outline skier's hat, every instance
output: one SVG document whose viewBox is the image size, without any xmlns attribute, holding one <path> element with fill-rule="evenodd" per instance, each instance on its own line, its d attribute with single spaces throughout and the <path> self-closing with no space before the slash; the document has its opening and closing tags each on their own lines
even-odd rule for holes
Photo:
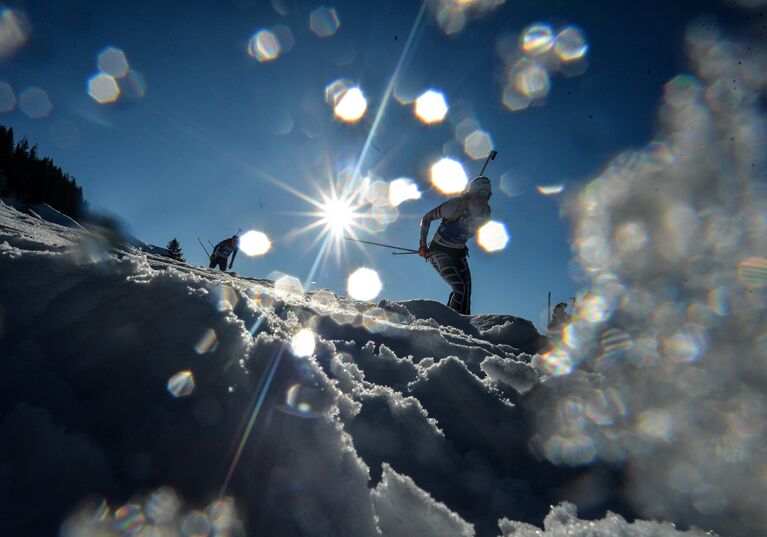
<svg viewBox="0 0 767 537">
<path fill-rule="evenodd" d="M 490 179 L 485 176 L 481 175 L 473 178 L 470 183 L 468 189 L 469 192 L 477 194 L 478 193 L 483 193 L 492 194 L 492 188 Z"/>
</svg>

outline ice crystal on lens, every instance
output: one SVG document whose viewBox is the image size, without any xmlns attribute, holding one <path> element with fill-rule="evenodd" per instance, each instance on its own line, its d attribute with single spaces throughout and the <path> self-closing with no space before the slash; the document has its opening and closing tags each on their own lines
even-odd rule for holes
<svg viewBox="0 0 767 537">
<path fill-rule="evenodd" d="M 485 158 L 494 147 L 491 136 L 485 130 L 477 129 L 467 136 L 464 140 L 464 150 L 467 155 L 473 159 Z"/>
<path fill-rule="evenodd" d="M 557 34 L 554 47 L 554 51 L 561 60 L 567 62 L 577 60 L 585 56 L 588 46 L 582 33 L 577 27 L 572 26 L 568 26 Z"/>
<path fill-rule="evenodd" d="M 34 87 L 30 87 L 21 92 L 19 99 L 19 107 L 24 114 L 33 119 L 40 119 L 48 116 L 52 110 L 53 106 L 45 90 Z"/>
<path fill-rule="evenodd" d="M 117 78 L 125 76 L 130 68 L 126 57 L 123 51 L 115 47 L 109 47 L 98 54 L 97 61 L 98 67 L 101 72 L 112 77 Z"/>
<path fill-rule="evenodd" d="M 13 89 L 9 84 L 0 81 L 0 113 L 12 111 L 16 105 L 16 98 Z"/>
<path fill-rule="evenodd" d="M 98 73 L 88 80 L 88 93 L 94 100 L 101 104 L 116 102 L 120 94 L 120 90 L 116 80 L 111 75 L 103 73 Z"/>
<path fill-rule="evenodd" d="M 335 34 L 341 24 L 335 9 L 322 6 L 313 11 L 310 15 L 310 30 L 320 37 L 329 37 Z"/>
<path fill-rule="evenodd" d="M 300 281 L 293 276 L 283 275 L 274 282 L 275 293 L 277 297 L 284 298 L 290 295 L 294 295 L 303 293 L 303 287 Z"/>
<path fill-rule="evenodd" d="M 21 11 L 0 6 L 0 59 L 6 56 L 10 56 L 27 41 L 28 33 L 28 25 L 24 16 Z"/>
<path fill-rule="evenodd" d="M 168 380 L 167 387 L 168 391 L 175 397 L 183 397 L 191 395 L 195 387 L 195 381 L 192 372 L 187 370 L 188 371 L 182 371 L 177 373 Z"/>
<path fill-rule="evenodd" d="M 281 45 L 279 39 L 272 31 L 266 30 L 260 30 L 251 37 L 248 43 L 248 54 L 261 62 L 271 61 L 277 59 L 281 52 Z"/>
<path fill-rule="evenodd" d="M 538 55 L 543 54 L 551 50 L 554 45 L 554 34 L 550 26 L 543 24 L 534 24 L 525 29 L 522 36 L 522 48 L 524 52 L 533 55 Z"/>
</svg>

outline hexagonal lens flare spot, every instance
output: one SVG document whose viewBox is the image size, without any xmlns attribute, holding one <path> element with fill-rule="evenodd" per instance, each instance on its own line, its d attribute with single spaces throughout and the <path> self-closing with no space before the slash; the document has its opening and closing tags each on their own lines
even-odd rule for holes
<svg viewBox="0 0 767 537">
<path fill-rule="evenodd" d="M 448 110 L 448 106 L 443 94 L 434 90 L 428 90 L 416 99 L 415 106 L 415 114 L 423 123 L 430 124 L 441 122 L 447 114 Z"/>
<path fill-rule="evenodd" d="M 490 221 L 484 225 L 478 230 L 477 239 L 478 244 L 487 252 L 494 252 L 502 250 L 506 247 L 510 239 L 508 233 L 504 224 L 496 221 Z"/>
<path fill-rule="evenodd" d="M 432 166 L 430 170 L 431 182 L 439 191 L 445 194 L 452 194 L 461 192 L 465 189 L 468 179 L 465 171 L 463 167 L 458 161 L 448 158 L 443 158 Z"/>
</svg>

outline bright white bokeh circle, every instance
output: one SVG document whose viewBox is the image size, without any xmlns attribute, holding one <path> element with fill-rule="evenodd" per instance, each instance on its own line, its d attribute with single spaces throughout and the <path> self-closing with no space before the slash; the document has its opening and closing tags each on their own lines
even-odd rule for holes
<svg viewBox="0 0 767 537">
<path fill-rule="evenodd" d="M 388 198 L 391 205 L 395 207 L 407 200 L 413 200 L 420 199 L 421 194 L 416 183 L 407 178 L 399 178 L 392 181 L 389 186 Z"/>
<path fill-rule="evenodd" d="M 376 271 L 366 268 L 360 268 L 350 275 L 347 282 L 347 289 L 350 296 L 357 300 L 371 300 L 378 296 L 382 288 L 382 283 Z"/>
<path fill-rule="evenodd" d="M 251 230 L 242 235 L 239 239 L 239 249 L 249 256 L 259 256 L 268 252 L 271 247 L 271 243 L 267 235 L 262 232 Z"/>
<path fill-rule="evenodd" d="M 466 187 L 468 180 L 466 173 L 462 165 L 456 160 L 449 158 L 443 158 L 433 165 L 430 170 L 431 182 L 439 191 L 445 194 L 452 194 L 462 192 Z"/>
<path fill-rule="evenodd" d="M 94 100 L 101 104 L 111 103 L 116 101 L 119 97 L 120 93 L 119 87 L 115 79 L 110 75 L 103 73 L 98 73 L 89 79 L 88 84 L 88 93 Z"/>
<path fill-rule="evenodd" d="M 355 122 L 363 117 L 367 109 L 367 101 L 362 91 L 359 87 L 355 86 L 350 88 L 342 94 L 334 108 L 335 116 L 346 122 Z"/>
<path fill-rule="evenodd" d="M 489 221 L 478 230 L 477 239 L 478 244 L 486 251 L 491 252 L 499 251 L 504 249 L 508 243 L 509 239 L 508 233 L 504 224 L 496 221 Z"/>
<path fill-rule="evenodd" d="M 316 345 L 315 336 L 312 330 L 305 328 L 297 332 L 291 339 L 291 350 L 294 355 L 298 357 L 307 357 L 313 355 Z"/>
<path fill-rule="evenodd" d="M 445 117 L 448 110 L 448 106 L 442 93 L 434 90 L 428 90 L 417 98 L 415 105 L 415 114 L 420 120 L 427 124 L 437 123 L 442 121 Z"/>
</svg>

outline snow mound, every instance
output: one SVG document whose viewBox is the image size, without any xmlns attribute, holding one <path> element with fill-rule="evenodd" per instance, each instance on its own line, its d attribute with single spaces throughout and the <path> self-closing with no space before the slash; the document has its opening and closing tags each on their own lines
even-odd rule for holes
<svg viewBox="0 0 767 537">
<path fill-rule="evenodd" d="M 306 536 L 498 535 L 498 528 L 542 524 L 551 505 L 567 500 L 577 503 L 586 517 L 602 516 L 607 508 L 633 515 L 620 487 L 621 470 L 598 462 L 582 467 L 558 467 L 530 453 L 532 403 L 546 390 L 529 363 L 542 358 L 521 351 L 514 325 L 525 326 L 522 320 L 500 316 L 497 335 L 490 316 L 462 317 L 431 301 L 363 303 L 322 291 L 304 294 L 276 288 L 273 282 L 239 277 L 178 262 L 105 241 L 90 231 L 59 226 L 0 204 L 0 517 L 11 534 L 92 535 L 126 534 L 124 529 L 170 531 L 163 524 L 196 524 L 200 532 L 216 523 L 210 502 L 229 496 L 247 535 Z M 147 491 L 169 490 L 190 505 L 209 505 L 205 509 L 180 512 L 162 523 L 150 518 Z M 94 494 L 107 500 L 100 516 L 76 507 L 79 501 Z M 293 337 L 301 333 L 301 350 Z"/>
<path fill-rule="evenodd" d="M 578 519 L 576 506 L 566 502 L 552 508 L 544 521 L 544 530 L 529 524 L 502 519 L 498 524 L 502 532 L 501 537 L 594 537 L 598 536 L 643 537 L 681 536 L 688 537 L 711 537 L 712 533 L 694 529 L 687 531 L 678 531 L 671 523 L 659 524 L 655 522 L 639 521 L 630 524 L 622 517 L 613 513 L 608 513 L 602 520 L 586 521 Z"/>
<path fill-rule="evenodd" d="M 436 301 L 421 299 L 416 300 L 409 300 L 398 303 L 410 313 L 414 319 L 432 319 L 436 325 L 446 327 L 452 327 L 466 335 L 479 336 L 478 332 L 471 323 L 471 317 L 462 315 Z"/>
<path fill-rule="evenodd" d="M 43 220 L 66 227 L 77 229 L 84 229 L 79 223 L 72 218 L 58 211 L 47 204 L 43 203 L 44 204 L 34 204 L 26 211 L 31 215 Z"/>
<path fill-rule="evenodd" d="M 480 365 L 483 372 L 491 379 L 503 384 L 509 385 L 522 395 L 538 383 L 539 377 L 537 371 L 527 362 L 504 359 L 496 356 L 492 356 L 485 359 Z"/>
<path fill-rule="evenodd" d="M 444 504 L 435 502 L 431 496 L 418 487 L 411 478 L 395 473 L 388 464 L 383 464 L 383 477 L 373 493 L 373 501 L 376 513 L 380 519 L 379 527 L 384 535 L 395 535 L 399 537 L 471 537 L 475 535 L 473 527 L 447 508 Z"/>
<path fill-rule="evenodd" d="M 479 332 L 481 337 L 495 344 L 502 345 L 508 345 L 533 354 L 539 351 L 546 346 L 546 339 L 539 334 L 531 321 L 507 315 L 479 315 L 471 317 L 471 323 Z"/>
</svg>

